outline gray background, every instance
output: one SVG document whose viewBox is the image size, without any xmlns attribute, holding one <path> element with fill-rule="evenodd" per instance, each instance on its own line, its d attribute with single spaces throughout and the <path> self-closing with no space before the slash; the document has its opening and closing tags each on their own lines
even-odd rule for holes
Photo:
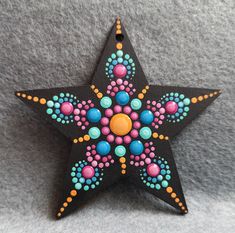
<svg viewBox="0 0 235 233">
<path fill-rule="evenodd" d="M 64 232 L 214 232 L 232 232 L 235 225 L 234 158 L 235 146 L 234 139 L 235 125 L 234 96 L 235 80 L 235 16 L 234 1 L 208 1 L 168 1 L 164 0 L 138 1 L 134 0 L 124 1 L 107 0 L 103 1 L 39 0 L 28 1 L 24 0 L 1 0 L 0 5 L 0 133 L 0 232 Z M 223 93 L 194 123 L 189 126 L 172 142 L 172 146 L 183 186 L 190 214 L 183 216 L 179 215 L 169 206 L 128 184 L 122 183 L 106 191 L 74 214 L 57 222 L 53 217 L 58 203 L 59 193 L 62 189 L 64 173 L 70 149 L 69 143 L 53 128 L 14 97 L 14 90 L 58 87 L 85 84 L 89 81 L 105 42 L 108 33 L 117 15 L 121 16 L 127 31 L 148 79 L 153 84 L 175 85 L 210 88 L 221 88 Z"/>
</svg>

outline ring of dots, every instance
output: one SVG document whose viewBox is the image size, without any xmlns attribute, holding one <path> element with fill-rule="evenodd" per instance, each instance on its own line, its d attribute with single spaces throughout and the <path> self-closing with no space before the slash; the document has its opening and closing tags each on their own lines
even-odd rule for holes
<svg viewBox="0 0 235 233">
<path fill-rule="evenodd" d="M 178 107 L 177 111 L 173 114 L 167 114 L 166 112 L 167 121 L 175 123 L 175 122 L 179 122 L 185 118 L 187 116 L 190 109 L 189 106 L 191 102 L 189 98 L 185 97 L 185 95 L 183 94 L 171 92 L 172 93 L 166 93 L 161 99 L 161 104 L 164 105 L 169 101 L 175 101 L 173 102 L 177 103 Z"/>
<path fill-rule="evenodd" d="M 140 175 L 141 179 L 144 184 L 152 189 L 160 190 L 162 188 L 167 188 L 169 185 L 168 181 L 172 180 L 171 179 L 171 171 L 167 161 L 164 158 L 158 157 L 158 159 L 153 159 L 153 163 L 157 164 L 159 166 L 160 170 L 159 174 L 155 177 L 152 177 L 148 175 L 146 167 L 140 170 Z"/>
<path fill-rule="evenodd" d="M 102 168 L 104 167 L 108 167 L 115 162 L 114 161 L 114 160 L 110 154 L 106 156 L 102 156 L 97 153 L 96 149 L 96 145 L 86 146 L 87 152 L 86 150 L 87 161 L 91 163 L 91 166 L 96 167 Z"/>
<path fill-rule="evenodd" d="M 76 109 L 74 109 L 74 119 L 77 124 L 77 126 L 81 127 L 82 130 L 85 130 L 88 125 L 89 127 L 89 121 L 88 121 L 86 116 L 87 112 L 89 109 L 94 107 L 94 102 L 93 104 L 91 100 L 87 100 L 89 101 L 81 101 L 81 102 L 77 104 Z"/>
<path fill-rule="evenodd" d="M 149 164 L 151 163 L 153 158 L 155 157 L 155 153 L 153 152 L 157 149 L 153 146 L 153 142 L 146 142 L 144 145 L 145 148 L 142 154 L 138 155 L 135 155 L 131 154 L 130 157 L 130 165 L 133 165 L 137 167 L 142 166 L 146 165 L 144 164 Z"/>
<path fill-rule="evenodd" d="M 51 100 L 48 100 L 46 104 L 47 106 L 46 113 L 51 116 L 52 119 L 55 120 L 60 123 L 65 124 L 69 124 L 69 123 L 74 121 L 73 118 L 74 117 L 73 113 L 72 113 L 68 115 L 63 114 L 61 110 L 61 107 L 64 102 L 68 102 L 72 104 L 75 107 L 78 102 L 77 98 L 75 95 L 68 93 L 61 93 L 58 95 L 54 95 Z"/>
<path fill-rule="evenodd" d="M 125 66 L 127 71 L 125 78 L 129 79 L 134 77 L 136 69 L 135 64 L 133 60 L 130 56 L 129 54 L 124 54 L 122 50 L 117 50 L 116 53 L 112 53 L 110 57 L 108 57 L 106 64 L 105 71 L 108 78 L 114 78 L 115 76 L 113 72 L 115 66 L 119 64 L 121 64 Z"/>
<path fill-rule="evenodd" d="M 133 84 L 128 82 L 127 80 L 118 79 L 115 81 L 116 80 L 111 81 L 111 82 L 107 87 L 107 94 L 108 94 L 113 97 L 117 95 L 116 94 L 120 91 L 126 91 L 130 96 L 134 94 L 137 91 L 135 90 L 137 89 L 133 88 Z"/>
<path fill-rule="evenodd" d="M 101 180 L 102 182 L 103 171 L 98 168 L 94 168 L 95 172 L 93 177 L 86 179 L 82 174 L 82 169 L 88 164 L 87 162 L 83 160 L 84 161 L 80 161 L 73 166 L 71 170 L 72 183 L 74 184 L 74 188 L 77 190 L 79 190 L 84 189 L 82 190 L 87 191 L 90 189 L 95 189 L 98 185 L 99 187 Z"/>
</svg>

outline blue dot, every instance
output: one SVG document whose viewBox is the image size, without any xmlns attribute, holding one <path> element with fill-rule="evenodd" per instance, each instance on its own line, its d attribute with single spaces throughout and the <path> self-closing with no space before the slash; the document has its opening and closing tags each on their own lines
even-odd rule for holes
<svg viewBox="0 0 235 233">
<path fill-rule="evenodd" d="M 97 144 L 96 151 L 99 153 L 97 154 L 103 155 L 103 156 L 108 154 L 109 153 L 111 148 L 109 143 L 106 141 L 101 141 Z"/>
<path fill-rule="evenodd" d="M 117 93 L 116 96 L 116 100 L 118 104 L 122 105 L 126 105 L 129 101 L 130 98 L 127 92 L 123 91 L 121 91 Z"/>
<path fill-rule="evenodd" d="M 149 124 L 152 123 L 152 122 L 154 118 L 153 114 L 152 112 L 148 110 L 143 110 L 145 111 L 141 112 L 140 117 L 141 122 L 145 124 Z"/>
<path fill-rule="evenodd" d="M 132 141 L 129 148 L 130 148 L 131 153 L 134 155 L 139 155 L 143 152 L 144 148 L 144 147 L 141 141 L 140 141 L 134 140 L 136 141 Z"/>
<path fill-rule="evenodd" d="M 94 123 L 98 122 L 101 118 L 101 114 L 99 110 L 96 108 L 91 108 L 87 113 L 87 117 L 89 121 Z"/>
</svg>

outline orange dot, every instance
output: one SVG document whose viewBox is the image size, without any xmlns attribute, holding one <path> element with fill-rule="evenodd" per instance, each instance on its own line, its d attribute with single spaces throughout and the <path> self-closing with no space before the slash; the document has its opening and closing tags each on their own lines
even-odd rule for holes
<svg viewBox="0 0 235 233">
<path fill-rule="evenodd" d="M 167 187 L 166 191 L 168 192 L 166 193 L 172 193 L 173 190 L 172 187 Z"/>
<path fill-rule="evenodd" d="M 122 43 L 117 43 L 116 46 L 116 48 L 120 50 L 120 48 L 121 50 L 123 46 Z"/>
<path fill-rule="evenodd" d="M 22 94 L 22 97 L 25 98 L 26 96 L 26 94 Z"/>
<path fill-rule="evenodd" d="M 149 86 L 146 86 L 145 89 L 148 90 L 149 88 Z"/>
<path fill-rule="evenodd" d="M 213 97 L 213 93 L 210 93 L 209 96 L 212 97 Z"/>
<path fill-rule="evenodd" d="M 70 193 L 70 195 L 74 197 L 75 196 L 77 195 L 77 191 L 76 190 L 72 190 Z"/>
<path fill-rule="evenodd" d="M 121 25 L 117 25 L 116 27 L 117 29 L 121 29 Z"/>
<path fill-rule="evenodd" d="M 79 137 L 78 141 L 81 142 L 83 142 L 83 138 L 81 137 Z"/>
<path fill-rule="evenodd" d="M 172 198 L 176 198 L 176 193 L 172 193 L 171 196 Z"/>
<path fill-rule="evenodd" d="M 132 128 L 132 122 L 129 116 L 125 114 L 121 113 L 118 113 L 113 116 L 110 121 L 110 128 L 113 133 L 119 136 L 123 136 L 129 133 Z"/>
<path fill-rule="evenodd" d="M 40 101 L 39 100 L 39 98 L 37 97 L 33 97 L 33 101 L 36 102 Z"/>
<path fill-rule="evenodd" d="M 89 135 L 85 135 L 84 138 L 85 141 L 89 141 L 90 140 L 90 136 Z"/>
<path fill-rule="evenodd" d="M 198 99 L 200 101 L 204 100 L 203 99 L 203 96 L 199 96 Z"/>
<path fill-rule="evenodd" d="M 146 89 L 143 89 L 142 92 L 144 94 L 146 94 L 147 90 L 146 92 Z"/>
<path fill-rule="evenodd" d="M 152 134 L 153 138 L 158 138 L 158 133 L 155 132 Z"/>
<path fill-rule="evenodd" d="M 69 197 L 66 199 L 68 203 L 72 202 L 72 198 L 70 197 Z"/>
<path fill-rule="evenodd" d="M 125 157 L 122 157 L 119 159 L 120 163 L 125 163 L 126 160 Z"/>
<path fill-rule="evenodd" d="M 204 99 L 207 99 L 208 97 L 208 95 L 204 95 Z"/>
<path fill-rule="evenodd" d="M 169 140 L 169 137 L 167 136 L 165 136 L 165 140 Z"/>
<path fill-rule="evenodd" d="M 185 207 L 183 206 L 180 208 L 183 210 L 185 210 Z"/>
<path fill-rule="evenodd" d="M 178 203 L 180 201 L 179 198 L 175 198 L 175 202 Z"/>
<path fill-rule="evenodd" d="M 18 96 L 22 95 L 18 92 L 18 93 L 15 94 Z"/>
<path fill-rule="evenodd" d="M 41 98 L 40 100 L 40 104 L 44 105 L 45 103 L 46 105 L 46 99 L 45 98 Z"/>
<path fill-rule="evenodd" d="M 32 100 L 32 96 L 28 95 L 27 98 L 28 100 Z"/>
<path fill-rule="evenodd" d="M 64 207 L 67 207 L 68 205 L 67 201 L 66 203 L 65 201 L 63 204 Z"/>
<path fill-rule="evenodd" d="M 102 98 L 103 96 L 103 95 L 100 91 L 97 95 L 98 98 Z"/>
<path fill-rule="evenodd" d="M 144 97 L 143 93 L 139 93 L 141 94 L 138 94 L 138 98 L 141 99 L 145 98 Z"/>
<path fill-rule="evenodd" d="M 119 24 L 121 23 L 120 20 L 117 20 L 116 23 Z"/>
<path fill-rule="evenodd" d="M 159 137 L 160 140 L 164 139 L 164 137 L 165 136 L 161 135 Z"/>
<path fill-rule="evenodd" d="M 177 204 L 181 207 L 183 205 L 182 202 L 180 202 Z"/>
<path fill-rule="evenodd" d="M 121 167 L 122 169 L 126 169 L 126 164 L 122 164 Z"/>
<path fill-rule="evenodd" d="M 126 174 L 126 170 L 122 170 L 121 172 L 122 174 Z"/>
<path fill-rule="evenodd" d="M 99 91 L 97 88 L 93 90 L 95 91 L 94 92 L 97 94 Z"/>
<path fill-rule="evenodd" d="M 95 89 L 95 85 L 91 85 L 91 89 Z"/>
<path fill-rule="evenodd" d="M 194 96 L 191 100 L 192 103 L 197 103 L 197 98 L 195 97 Z"/>
<path fill-rule="evenodd" d="M 64 210 L 63 206 L 61 209 L 60 207 L 60 212 L 63 212 Z"/>
<path fill-rule="evenodd" d="M 121 30 L 117 30 L 116 33 L 117 34 L 121 34 L 122 33 Z"/>
</svg>

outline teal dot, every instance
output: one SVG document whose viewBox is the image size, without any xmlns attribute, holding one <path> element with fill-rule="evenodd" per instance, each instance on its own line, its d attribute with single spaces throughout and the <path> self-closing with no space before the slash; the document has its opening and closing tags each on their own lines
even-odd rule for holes
<svg viewBox="0 0 235 233">
<path fill-rule="evenodd" d="M 120 145 L 116 147 L 115 150 L 115 154 L 119 157 L 124 156 L 126 153 L 126 148 L 123 146 Z"/>
<path fill-rule="evenodd" d="M 110 58 L 108 58 L 108 62 L 112 62 L 112 59 Z"/>
<path fill-rule="evenodd" d="M 133 110 L 139 110 L 141 108 L 142 104 L 142 102 L 138 99 L 136 98 L 131 101 L 131 106 Z"/>
<path fill-rule="evenodd" d="M 55 115 L 54 113 L 52 116 L 52 119 L 56 119 L 57 117 L 56 113 Z"/>
<path fill-rule="evenodd" d="M 74 167 L 72 167 L 72 171 L 76 171 L 76 168 Z"/>
<path fill-rule="evenodd" d="M 110 97 L 104 96 L 106 97 L 103 97 L 100 101 L 100 105 L 104 108 L 108 108 L 112 105 L 112 101 Z"/>
<path fill-rule="evenodd" d="M 112 59 L 115 59 L 116 57 L 117 56 L 113 53 L 111 56 Z"/>
<path fill-rule="evenodd" d="M 64 97 L 66 95 L 64 93 L 60 93 L 60 97 Z"/>
<path fill-rule="evenodd" d="M 156 184 L 155 188 L 158 190 L 162 189 L 160 188 L 162 187 L 158 184 Z"/>
<path fill-rule="evenodd" d="M 73 177 L 77 174 L 75 172 L 71 172 L 71 176 Z"/>
<path fill-rule="evenodd" d="M 185 98 L 183 101 L 183 102 L 185 105 L 189 105 L 190 103 L 190 99 L 189 98 Z"/>
<path fill-rule="evenodd" d="M 56 101 L 59 99 L 58 96 L 53 96 L 53 100 Z"/>
<path fill-rule="evenodd" d="M 131 59 L 133 58 L 129 59 L 129 63 L 133 63 L 133 59 Z"/>
<path fill-rule="evenodd" d="M 78 182 L 78 178 L 74 177 L 73 176 L 72 181 L 73 183 L 77 183 Z"/>
<path fill-rule="evenodd" d="M 52 107 L 54 106 L 54 102 L 52 100 L 48 100 L 50 101 L 47 101 L 47 106 L 51 108 Z"/>
<path fill-rule="evenodd" d="M 93 139 L 95 139 L 99 138 L 100 134 L 101 134 L 99 128 L 95 127 L 91 127 L 93 128 L 90 128 L 88 132 L 89 136 Z"/>
<path fill-rule="evenodd" d="M 57 122 L 61 122 L 61 118 L 57 118 L 57 120 L 56 118 Z"/>
<path fill-rule="evenodd" d="M 118 57 L 122 57 L 123 55 L 123 51 L 122 50 L 118 50 L 116 54 L 117 54 Z"/>
<path fill-rule="evenodd" d="M 142 127 L 140 130 L 140 136 L 144 139 L 149 139 L 151 137 L 152 133 L 151 129 L 148 127 Z"/>
<path fill-rule="evenodd" d="M 129 59 L 130 57 L 130 55 L 129 54 L 125 54 L 125 59 Z"/>
<path fill-rule="evenodd" d="M 165 180 L 164 179 L 161 183 L 162 187 L 165 188 L 168 186 L 168 182 Z"/>
<path fill-rule="evenodd" d="M 189 111 L 189 107 L 185 107 L 184 110 L 184 111 L 188 112 Z"/>
<path fill-rule="evenodd" d="M 154 184 L 151 184 L 150 187 L 151 188 L 153 189 L 155 186 Z"/>
<path fill-rule="evenodd" d="M 47 114 L 51 115 L 53 112 L 54 111 L 50 108 L 49 108 L 46 110 Z"/>
<path fill-rule="evenodd" d="M 172 179 L 171 178 L 171 176 L 170 175 L 166 175 L 165 179 L 166 178 L 168 180 Z"/>
<path fill-rule="evenodd" d="M 157 178 L 159 181 L 162 181 L 163 177 L 162 175 L 158 175 Z"/>
<path fill-rule="evenodd" d="M 94 183 L 93 185 L 92 183 L 91 188 L 94 189 L 95 187 Z"/>
<path fill-rule="evenodd" d="M 184 99 L 185 96 L 182 94 L 180 94 L 179 98 L 182 99 Z"/>
<path fill-rule="evenodd" d="M 58 102 L 54 104 L 55 109 L 56 108 L 60 108 L 60 104 Z"/>
<path fill-rule="evenodd" d="M 87 185 L 85 185 L 84 188 L 85 191 L 88 191 L 89 190 L 89 186 Z"/>
<path fill-rule="evenodd" d="M 75 189 L 80 190 L 82 188 L 82 184 L 80 183 L 76 183 L 75 185 Z"/>
<path fill-rule="evenodd" d="M 178 103 L 178 105 L 180 108 L 184 106 L 184 103 L 182 101 Z"/>
</svg>

